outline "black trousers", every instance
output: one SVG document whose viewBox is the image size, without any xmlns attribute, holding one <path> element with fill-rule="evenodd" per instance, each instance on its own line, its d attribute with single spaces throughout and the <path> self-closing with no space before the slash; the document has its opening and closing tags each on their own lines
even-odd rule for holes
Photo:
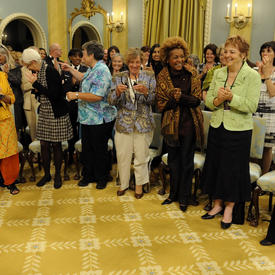
<svg viewBox="0 0 275 275">
<path fill-rule="evenodd" d="M 71 155 L 73 154 L 75 149 L 74 146 L 77 141 L 78 141 L 79 137 L 79 123 L 77 122 L 78 114 L 78 103 L 75 101 L 71 101 L 66 104 L 68 104 L 69 114 L 70 119 L 73 130 L 73 137 L 72 139 L 68 141 L 69 148 L 69 152 Z"/>
<path fill-rule="evenodd" d="M 194 169 L 194 161 L 195 139 L 193 134 L 189 136 L 183 137 L 180 140 L 180 146 L 174 147 L 167 145 L 168 159 L 168 164 L 170 171 L 170 192 L 169 199 L 177 201 L 178 199 L 179 203 L 187 202 L 191 198 L 192 186 L 192 180 Z"/>
<path fill-rule="evenodd" d="M 111 135 L 114 124 L 114 120 L 112 122 L 100 124 L 101 125 L 87 125 L 81 124 L 82 138 L 82 146 L 81 161 L 83 165 L 83 170 L 82 174 L 84 179 L 91 182 L 95 181 L 98 182 L 106 182 L 109 172 L 109 165 L 110 161 L 108 151 L 108 140 Z"/>
<path fill-rule="evenodd" d="M 271 220 L 269 225 L 267 234 L 266 239 L 274 243 L 275 243 L 275 206 L 274 206 L 272 215 Z"/>
</svg>

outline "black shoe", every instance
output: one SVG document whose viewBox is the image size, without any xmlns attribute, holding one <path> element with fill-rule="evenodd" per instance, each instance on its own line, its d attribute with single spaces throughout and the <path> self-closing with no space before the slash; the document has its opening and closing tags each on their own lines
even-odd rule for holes
<svg viewBox="0 0 275 275">
<path fill-rule="evenodd" d="M 54 187 L 55 189 L 59 189 L 62 185 L 62 181 L 60 176 L 58 176 L 54 178 Z"/>
<path fill-rule="evenodd" d="M 180 204 L 179 207 L 181 211 L 186 212 L 187 208 L 188 208 L 188 204 L 186 203 L 182 203 L 184 204 Z"/>
<path fill-rule="evenodd" d="M 46 175 L 48 176 L 44 175 L 40 180 L 41 181 L 38 181 L 36 185 L 39 187 L 40 187 L 44 186 L 47 182 L 51 181 L 51 175 Z"/>
<path fill-rule="evenodd" d="M 264 240 L 260 241 L 260 244 L 263 246 L 270 246 L 274 244 L 273 242 L 268 240 L 269 239 L 262 239 Z"/>
<path fill-rule="evenodd" d="M 211 215 L 207 213 L 200 217 L 203 219 L 212 219 L 216 216 L 218 215 L 222 215 L 223 214 L 223 210 L 220 211 L 215 214 Z"/>
<path fill-rule="evenodd" d="M 190 199 L 188 203 L 190 205 L 194 206 L 198 206 L 199 204 L 199 202 L 198 201 L 194 199 Z"/>
<path fill-rule="evenodd" d="M 232 223 L 233 222 L 227 223 L 226 223 L 222 221 L 221 222 L 221 227 L 222 229 L 226 229 L 230 228 L 230 227 Z"/>
<path fill-rule="evenodd" d="M 167 205 L 172 203 L 174 201 L 170 199 L 166 199 L 160 204 L 163 205 Z"/>
<path fill-rule="evenodd" d="M 86 180 L 88 179 L 83 178 L 78 182 L 78 186 L 83 187 L 88 186 L 90 182 L 91 181 Z"/>
<path fill-rule="evenodd" d="M 107 182 L 105 181 L 101 181 L 97 183 L 96 188 L 97 189 L 105 189 L 107 184 Z"/>
<path fill-rule="evenodd" d="M 113 178 L 109 173 L 107 177 L 107 182 L 112 182 L 113 180 Z"/>
</svg>

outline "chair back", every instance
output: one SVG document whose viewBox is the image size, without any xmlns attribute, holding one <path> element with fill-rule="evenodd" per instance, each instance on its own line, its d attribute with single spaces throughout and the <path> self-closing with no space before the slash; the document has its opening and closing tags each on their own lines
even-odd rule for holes
<svg viewBox="0 0 275 275">
<path fill-rule="evenodd" d="M 265 137 L 266 127 L 266 119 L 254 116 L 253 117 L 253 125 L 252 136 L 250 153 L 250 157 L 252 158 L 261 159 L 263 154 Z"/>
<path fill-rule="evenodd" d="M 154 149 L 156 156 L 162 155 L 161 154 L 163 141 L 163 137 L 161 133 L 161 113 L 153 113 L 154 120 L 155 122 L 155 126 L 152 143 L 151 142 L 150 149 Z"/>
<path fill-rule="evenodd" d="M 211 118 L 212 114 L 212 112 L 210 111 L 206 111 L 202 110 L 203 117 L 204 121 L 203 120 L 204 134 L 204 149 L 203 147 L 204 151 L 207 147 L 208 135 L 210 123 Z"/>
</svg>

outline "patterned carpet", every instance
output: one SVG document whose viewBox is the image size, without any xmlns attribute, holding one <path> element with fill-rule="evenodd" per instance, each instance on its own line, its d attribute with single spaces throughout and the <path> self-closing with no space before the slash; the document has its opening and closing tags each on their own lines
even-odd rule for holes
<svg viewBox="0 0 275 275">
<path fill-rule="evenodd" d="M 76 181 L 72 180 L 64 183 L 61 189 L 55 190 L 52 182 L 41 188 L 36 187 L 34 183 L 28 183 L 19 185 L 21 191 L 19 195 L 11 196 L 7 190 L 0 189 L 0 275 L 32 274 L 59 275 L 132 275 L 136 274 L 147 275 L 182 275 L 203 274 L 207 275 L 224 274 L 254 274 L 275 275 L 275 247 L 261 247 L 258 242 L 264 237 L 267 229 L 267 222 L 261 221 L 257 228 L 250 227 L 247 223 L 242 226 L 233 225 L 229 230 L 223 231 L 219 225 L 220 217 L 206 222 L 199 217 L 206 212 L 202 209 L 204 201 L 197 207 L 189 207 L 186 213 L 181 212 L 176 204 L 165 206 L 159 205 L 164 198 L 157 194 L 158 187 L 154 188 L 150 194 L 146 194 L 141 200 L 136 200 L 132 191 L 127 191 L 126 195 L 121 197 L 116 196 L 117 187 L 114 182 L 109 184 L 105 190 L 95 190 L 95 183 L 83 188 L 79 188 Z M 267 198 L 261 197 L 261 208 L 266 209 Z M 268 217 L 267 211 L 261 215 Z"/>
</svg>

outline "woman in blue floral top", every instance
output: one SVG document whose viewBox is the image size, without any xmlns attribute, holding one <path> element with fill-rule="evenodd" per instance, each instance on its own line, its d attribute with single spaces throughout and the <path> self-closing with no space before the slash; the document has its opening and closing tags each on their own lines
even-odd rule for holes
<svg viewBox="0 0 275 275">
<path fill-rule="evenodd" d="M 126 63 L 129 67 L 129 71 L 121 72 L 117 74 L 113 77 L 111 91 L 108 98 L 110 104 L 116 106 L 118 111 L 115 127 L 116 131 L 115 136 L 115 142 L 117 153 L 117 164 L 121 186 L 117 193 L 118 197 L 124 195 L 129 186 L 131 160 L 134 153 L 134 168 L 136 183 L 135 197 L 139 199 L 143 196 L 142 185 L 149 183 L 148 161 L 149 163 L 149 146 L 152 141 L 154 122 L 151 106 L 155 101 L 155 88 L 156 84 L 154 74 L 148 70 L 140 71 L 142 62 L 141 54 L 138 49 L 132 48 L 128 50 L 126 57 Z"/>
<path fill-rule="evenodd" d="M 78 184 L 80 186 L 86 186 L 91 182 L 97 182 L 96 189 L 105 189 L 108 180 L 109 170 L 108 140 L 111 136 L 116 114 L 116 108 L 107 102 L 107 98 L 111 85 L 111 75 L 109 69 L 102 60 L 104 53 L 103 46 L 99 43 L 95 41 L 85 43 L 82 47 L 83 49 L 83 61 L 89 68 L 85 74 L 83 74 L 65 64 L 62 64 L 62 69 L 70 71 L 75 78 L 82 81 L 81 84 L 80 92 L 67 92 L 67 100 L 73 100 L 78 99 L 78 119 L 81 125 L 82 135 L 82 149 L 83 177 Z"/>
</svg>

